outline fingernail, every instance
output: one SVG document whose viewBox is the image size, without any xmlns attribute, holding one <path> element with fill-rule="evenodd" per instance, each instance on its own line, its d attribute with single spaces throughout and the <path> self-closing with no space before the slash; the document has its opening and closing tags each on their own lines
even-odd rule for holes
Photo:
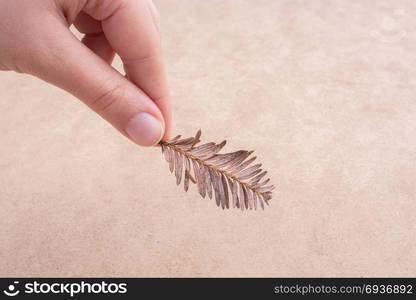
<svg viewBox="0 0 416 300">
<path fill-rule="evenodd" d="M 142 146 L 151 146 L 157 144 L 161 139 L 163 134 L 162 123 L 150 114 L 145 112 L 141 112 L 132 118 L 128 123 L 125 129 L 130 138 L 138 144 Z"/>
</svg>

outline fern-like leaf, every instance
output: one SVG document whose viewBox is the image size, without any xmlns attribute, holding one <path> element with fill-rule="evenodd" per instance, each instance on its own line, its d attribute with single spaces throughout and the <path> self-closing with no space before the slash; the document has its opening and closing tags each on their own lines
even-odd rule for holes
<svg viewBox="0 0 416 300">
<path fill-rule="evenodd" d="M 185 192 L 189 189 L 190 182 L 195 183 L 199 193 L 204 199 L 207 195 L 211 200 L 214 196 L 217 206 L 224 208 L 236 207 L 242 209 L 257 209 L 258 205 L 264 210 L 264 202 L 268 205 L 272 195 L 273 185 L 268 185 L 270 179 L 262 180 L 267 173 L 261 169 L 261 164 L 250 165 L 257 157 L 248 157 L 254 152 L 242 150 L 230 153 L 221 154 L 217 153 L 225 146 L 226 140 L 218 144 L 212 142 L 200 145 L 201 130 L 193 137 L 181 139 L 180 135 L 168 141 L 161 141 L 159 144 L 166 160 L 169 164 L 169 168 L 171 172 L 175 172 L 176 184 L 179 185 L 183 179 Z"/>
</svg>

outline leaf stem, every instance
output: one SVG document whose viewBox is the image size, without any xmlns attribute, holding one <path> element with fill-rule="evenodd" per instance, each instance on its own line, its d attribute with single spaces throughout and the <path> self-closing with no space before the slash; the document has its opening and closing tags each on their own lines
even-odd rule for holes
<svg viewBox="0 0 416 300">
<path fill-rule="evenodd" d="M 256 193 L 261 195 L 262 193 L 258 192 L 253 186 L 241 180 L 237 177 L 231 174 L 226 171 L 219 168 L 212 164 L 210 164 L 205 161 L 174 145 L 161 141 L 158 145 L 168 147 L 174 151 L 178 152 L 183 155 L 192 160 L 194 160 L 207 167 L 214 170 L 215 171 L 220 173 L 227 177 L 236 181 L 242 185 Z"/>
</svg>

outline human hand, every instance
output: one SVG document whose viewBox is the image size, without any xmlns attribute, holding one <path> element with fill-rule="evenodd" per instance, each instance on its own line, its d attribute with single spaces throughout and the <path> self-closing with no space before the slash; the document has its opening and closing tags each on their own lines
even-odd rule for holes
<svg viewBox="0 0 416 300">
<path fill-rule="evenodd" d="M 167 138 L 171 124 L 169 94 L 161 53 L 158 14 L 152 0 L 0 0 L 0 70 L 12 70 L 17 72 L 31 74 L 66 90 L 84 102 L 121 132 L 139 145 L 148 146 L 155 144 L 163 137 Z M 110 66 L 116 52 L 122 58 L 126 78 Z M 78 30 L 85 35 L 81 42 L 68 29 L 73 23 Z"/>
</svg>

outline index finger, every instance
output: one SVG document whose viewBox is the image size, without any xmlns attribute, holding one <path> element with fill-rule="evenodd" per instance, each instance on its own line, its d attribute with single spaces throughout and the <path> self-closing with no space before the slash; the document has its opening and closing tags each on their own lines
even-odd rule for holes
<svg viewBox="0 0 416 300">
<path fill-rule="evenodd" d="M 99 1 L 88 1 L 83 10 L 94 18 L 102 21 L 102 27 L 105 35 L 111 46 L 121 58 L 128 78 L 141 89 L 157 104 L 163 115 L 165 123 L 165 132 L 164 139 L 168 138 L 171 125 L 171 114 L 169 93 L 161 49 L 161 44 L 159 32 L 154 9 L 150 0 L 104 0 Z"/>
</svg>

